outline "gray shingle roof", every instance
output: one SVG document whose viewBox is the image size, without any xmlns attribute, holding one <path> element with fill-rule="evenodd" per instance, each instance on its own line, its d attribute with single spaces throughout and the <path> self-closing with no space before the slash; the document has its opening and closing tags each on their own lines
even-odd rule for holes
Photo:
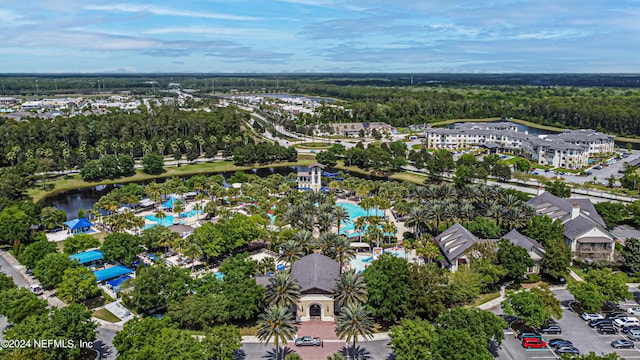
<svg viewBox="0 0 640 360">
<path fill-rule="evenodd" d="M 319 289 L 320 292 L 331 293 L 336 283 L 340 276 L 340 266 L 338 262 L 324 255 L 315 253 L 306 256 L 295 262 L 292 266 L 291 272 L 293 277 L 297 279 L 300 286 L 302 294 L 309 293 L 317 293 Z"/>
<path fill-rule="evenodd" d="M 539 242 L 520 233 L 514 229 L 508 233 L 501 237 L 508 240 L 513 244 L 524 248 L 530 251 L 534 247 L 539 249 L 544 252 L 544 248 Z"/>
<path fill-rule="evenodd" d="M 575 219 L 569 221 L 564 224 L 564 233 L 565 237 L 573 240 L 578 236 L 583 234 L 588 231 L 594 227 L 603 232 L 608 234 L 607 230 L 585 215 L 582 214 Z M 613 242 L 613 240 L 610 241 Z"/>
<path fill-rule="evenodd" d="M 458 223 L 456 223 L 446 230 L 437 236 L 435 238 L 445 258 L 451 263 L 462 254 L 476 242 L 480 240 L 464 227 Z"/>
</svg>

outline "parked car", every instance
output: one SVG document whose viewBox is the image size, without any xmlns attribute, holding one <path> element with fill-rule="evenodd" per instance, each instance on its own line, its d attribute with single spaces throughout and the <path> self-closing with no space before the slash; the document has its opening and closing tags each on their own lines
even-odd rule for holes
<svg viewBox="0 0 640 360">
<path fill-rule="evenodd" d="M 298 346 L 320 346 L 322 345 L 322 341 L 319 337 L 303 336 L 303 337 L 295 339 L 295 345 Z"/>
<path fill-rule="evenodd" d="M 549 325 L 548 325 L 541 327 L 538 331 L 543 334 L 560 334 L 562 331 L 560 325 L 556 324 L 551 324 Z"/>
<path fill-rule="evenodd" d="M 639 341 L 640 339 L 640 327 L 638 328 L 633 328 L 628 331 L 627 335 L 630 340 L 635 341 Z"/>
<path fill-rule="evenodd" d="M 581 314 L 581 318 L 586 321 L 597 320 L 604 319 L 604 316 L 598 313 L 590 313 L 584 312 Z"/>
<path fill-rule="evenodd" d="M 613 320 L 611 319 L 600 319 L 598 320 L 592 320 L 588 322 L 588 325 L 593 328 L 595 328 L 602 324 L 603 326 L 604 324 L 612 326 L 613 324 Z"/>
<path fill-rule="evenodd" d="M 562 347 L 555 350 L 556 353 L 561 355 L 562 354 L 576 354 L 574 355 L 580 354 L 580 350 L 573 346 L 568 346 L 566 347 Z"/>
<path fill-rule="evenodd" d="M 598 333 L 605 335 L 606 334 L 613 335 L 617 334 L 618 330 L 611 326 L 602 326 L 597 329 Z"/>
<path fill-rule="evenodd" d="M 626 339 L 621 339 L 611 342 L 611 346 L 614 348 L 618 349 L 623 348 L 634 348 L 635 346 L 635 344 L 633 342 Z"/>
<path fill-rule="evenodd" d="M 612 320 L 625 318 L 628 317 L 628 314 L 624 312 L 616 312 L 618 311 L 607 314 L 606 314 L 605 318 L 608 319 Z"/>
<path fill-rule="evenodd" d="M 548 345 L 551 347 L 557 348 L 573 346 L 573 344 L 571 341 L 559 338 L 557 338 L 548 341 Z"/>
<path fill-rule="evenodd" d="M 538 338 L 524 338 L 522 341 L 522 346 L 525 348 L 545 348 L 547 347 L 547 343 L 543 340 Z"/>
<path fill-rule="evenodd" d="M 43 289 L 41 285 L 39 284 L 33 284 L 35 285 L 31 285 L 30 288 L 31 292 L 32 292 L 38 295 L 42 295 L 43 293 Z"/>
<path fill-rule="evenodd" d="M 542 337 L 540 334 L 528 332 L 523 332 L 518 334 L 518 339 L 522 340 L 525 339 L 531 339 L 535 338 L 538 339 L 542 339 Z"/>
<path fill-rule="evenodd" d="M 627 309 L 627 313 L 634 315 L 640 315 L 640 307 L 635 307 L 633 308 L 629 308 Z"/>
<path fill-rule="evenodd" d="M 622 332 L 624 333 L 628 333 L 630 330 L 635 329 L 640 329 L 640 326 L 638 325 L 627 325 L 622 327 Z"/>
<path fill-rule="evenodd" d="M 599 170 L 600 170 L 604 167 L 602 165 L 598 165 L 594 167 L 594 169 Z"/>
<path fill-rule="evenodd" d="M 632 317 L 627 317 L 629 318 L 619 318 L 615 320 L 614 320 L 613 324 L 618 327 L 620 327 L 632 325 L 640 325 L 640 321 L 636 318 Z"/>
</svg>

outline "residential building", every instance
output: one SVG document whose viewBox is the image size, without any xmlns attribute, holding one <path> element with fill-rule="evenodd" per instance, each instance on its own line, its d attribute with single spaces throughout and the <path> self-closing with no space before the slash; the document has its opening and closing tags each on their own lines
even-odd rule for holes
<svg viewBox="0 0 640 360">
<path fill-rule="evenodd" d="M 441 266 L 448 268 L 450 271 L 455 272 L 460 265 L 468 265 L 468 259 L 466 252 L 472 245 L 480 240 L 468 230 L 458 223 L 455 224 L 434 238 L 436 241 L 445 259 L 441 262 Z"/>
<path fill-rule="evenodd" d="M 508 122 L 497 122 L 495 123 L 468 123 L 456 124 L 452 129 L 438 128 L 427 128 L 425 138 L 427 148 L 458 150 L 475 146 L 481 146 L 514 153 L 520 153 L 536 163 L 541 165 L 571 169 L 579 169 L 588 165 L 588 158 L 593 154 L 614 151 L 614 137 L 587 129 L 581 130 L 566 130 L 560 134 L 535 136 L 524 132 L 519 132 L 516 124 Z"/>
<path fill-rule="evenodd" d="M 370 134 L 374 129 L 382 134 L 390 134 L 395 130 L 392 126 L 387 124 L 383 122 L 365 122 L 361 123 L 340 123 L 332 124 L 334 131 L 335 135 L 341 135 L 349 137 L 360 137 L 360 131 L 363 130 L 366 134 Z"/>
<path fill-rule="evenodd" d="M 546 215 L 553 219 L 558 219 L 564 224 L 564 237 L 565 243 L 571 250 L 574 257 L 581 259 L 589 259 L 595 261 L 613 261 L 615 238 L 607 230 L 604 222 L 589 199 L 561 199 L 547 192 L 544 192 L 527 202 L 535 208 L 537 215 L 542 216 Z"/>
<path fill-rule="evenodd" d="M 293 263 L 291 270 L 291 274 L 298 282 L 301 288 L 301 296 L 297 306 L 296 316 L 301 321 L 308 321 L 313 318 L 318 318 L 322 321 L 334 321 L 334 316 L 339 310 L 338 304 L 334 299 L 333 290 L 340 277 L 340 264 L 333 259 L 321 254 L 315 253 L 306 256 Z"/>
</svg>

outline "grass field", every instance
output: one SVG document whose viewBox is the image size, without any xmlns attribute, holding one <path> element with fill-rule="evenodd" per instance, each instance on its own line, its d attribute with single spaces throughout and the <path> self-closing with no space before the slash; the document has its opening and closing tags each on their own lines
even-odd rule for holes
<svg viewBox="0 0 640 360">
<path fill-rule="evenodd" d="M 121 321 L 121 319 L 116 316 L 108 310 L 104 308 L 97 310 L 92 313 L 92 316 L 105 321 L 113 323 Z"/>
<path fill-rule="evenodd" d="M 150 175 L 139 171 L 133 176 L 95 182 L 87 182 L 83 180 L 80 175 L 74 175 L 67 178 L 61 178 L 52 182 L 55 186 L 53 190 L 47 191 L 37 188 L 29 189 L 28 193 L 33 199 L 33 201 L 37 203 L 49 196 L 62 192 L 80 188 L 92 187 L 102 185 L 136 182 L 176 176 L 183 176 L 206 173 L 225 172 L 230 172 L 240 170 L 249 170 L 259 168 L 294 166 L 307 166 L 313 163 L 315 158 L 299 156 L 302 158 L 295 162 L 287 162 L 255 165 L 253 166 L 236 166 L 231 161 L 227 161 L 193 164 L 186 164 L 179 167 L 166 167 L 164 173 L 159 175 Z"/>
<path fill-rule="evenodd" d="M 296 148 L 309 149 L 326 149 L 332 145 L 330 143 L 314 142 L 303 142 L 301 143 L 297 143 L 294 145 Z"/>
</svg>

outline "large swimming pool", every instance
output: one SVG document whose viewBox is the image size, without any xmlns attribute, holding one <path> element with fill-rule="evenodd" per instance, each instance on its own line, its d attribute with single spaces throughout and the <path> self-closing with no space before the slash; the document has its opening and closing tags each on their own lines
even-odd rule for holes
<svg viewBox="0 0 640 360">
<path fill-rule="evenodd" d="M 148 220 L 156 223 L 163 226 L 167 227 L 173 225 L 174 221 L 174 217 L 171 215 L 166 215 L 164 218 L 160 219 L 158 218 L 154 215 L 147 215 L 143 217 Z"/>
<path fill-rule="evenodd" d="M 357 273 L 361 273 L 372 264 L 373 258 L 371 254 L 367 253 L 368 254 L 356 254 L 356 257 L 350 261 L 351 268 L 354 269 Z M 390 253 L 395 256 L 402 258 L 407 259 L 408 255 L 404 249 L 398 248 L 393 248 L 391 249 L 387 249 L 382 252 L 386 253 Z"/>
<path fill-rule="evenodd" d="M 194 217 L 198 215 L 203 213 L 203 211 L 202 210 L 198 210 L 192 209 L 189 211 L 180 213 L 180 217 L 185 218 L 189 218 Z"/>
<path fill-rule="evenodd" d="M 358 217 L 366 216 L 368 212 L 361 207 L 357 205 L 351 203 L 345 202 L 336 202 L 336 206 L 342 206 L 346 210 L 349 215 L 350 221 L 347 223 L 341 222 L 340 229 L 340 234 L 345 235 L 350 238 L 359 236 L 365 234 L 354 230 L 354 220 Z M 384 216 L 384 211 L 371 209 L 369 212 L 369 216 Z M 366 232 L 366 226 L 364 230 Z"/>
</svg>

